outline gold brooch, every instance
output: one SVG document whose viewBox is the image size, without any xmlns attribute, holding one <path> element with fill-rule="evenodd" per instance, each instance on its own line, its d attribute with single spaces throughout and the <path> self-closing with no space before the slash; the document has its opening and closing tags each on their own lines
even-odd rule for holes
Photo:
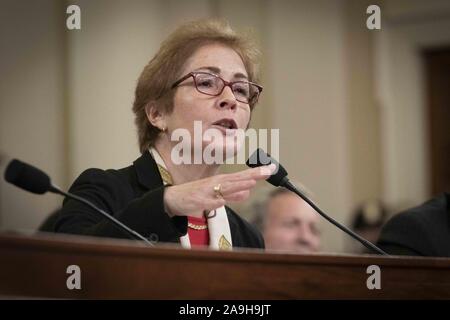
<svg viewBox="0 0 450 320">
<path fill-rule="evenodd" d="M 219 249 L 222 250 L 232 250 L 232 246 L 230 242 L 226 239 L 224 235 L 222 235 L 219 240 Z"/>
</svg>

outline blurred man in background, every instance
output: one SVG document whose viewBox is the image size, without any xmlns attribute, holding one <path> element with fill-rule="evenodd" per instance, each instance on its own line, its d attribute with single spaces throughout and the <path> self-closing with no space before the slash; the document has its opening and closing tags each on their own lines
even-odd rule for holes
<svg viewBox="0 0 450 320">
<path fill-rule="evenodd" d="M 267 199 L 259 209 L 254 222 L 261 230 L 264 237 L 266 249 L 269 250 L 288 251 L 302 254 L 317 253 L 320 247 L 319 215 L 302 199 L 290 191 L 280 188 L 271 192 Z"/>
</svg>

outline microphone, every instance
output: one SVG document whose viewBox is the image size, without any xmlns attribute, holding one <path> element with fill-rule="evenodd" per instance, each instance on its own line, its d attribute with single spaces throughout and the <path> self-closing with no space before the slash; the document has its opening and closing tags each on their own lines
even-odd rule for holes
<svg viewBox="0 0 450 320">
<path fill-rule="evenodd" d="M 272 163 L 276 165 L 275 173 L 268 178 L 267 181 L 276 187 L 283 187 L 293 192 L 299 196 L 305 201 L 317 212 L 324 218 L 331 223 L 358 241 L 368 248 L 382 255 L 388 255 L 388 254 L 372 243 L 341 224 L 326 214 L 319 208 L 293 184 L 289 181 L 287 172 L 281 164 L 279 163 L 263 150 L 259 148 L 247 159 L 246 165 L 252 168 L 270 164 Z"/>
<path fill-rule="evenodd" d="M 52 184 L 49 176 L 41 170 L 33 166 L 16 159 L 13 159 L 8 165 L 5 171 L 4 177 L 6 181 L 24 190 L 37 194 L 43 194 L 47 192 L 50 192 L 62 195 L 85 204 L 101 214 L 122 230 L 126 232 L 135 239 L 143 241 L 149 245 L 153 246 L 154 244 L 140 234 L 130 228 L 103 210 L 99 208 L 89 201 L 74 194 L 62 191 L 60 188 Z"/>
</svg>

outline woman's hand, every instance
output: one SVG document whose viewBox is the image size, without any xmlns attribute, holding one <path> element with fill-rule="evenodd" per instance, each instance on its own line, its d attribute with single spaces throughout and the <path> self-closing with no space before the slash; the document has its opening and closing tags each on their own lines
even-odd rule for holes
<svg viewBox="0 0 450 320">
<path fill-rule="evenodd" d="M 167 187 L 164 193 L 164 204 L 166 211 L 170 216 L 181 215 L 196 215 L 203 214 L 203 211 L 210 211 L 218 208 L 224 205 L 228 202 L 237 202 L 245 200 L 249 197 L 250 191 L 256 184 L 258 180 L 267 179 L 275 170 L 275 164 L 253 168 L 230 174 L 222 174 L 191 182 L 173 186 Z M 213 189 L 219 185 L 221 196 Z"/>
</svg>

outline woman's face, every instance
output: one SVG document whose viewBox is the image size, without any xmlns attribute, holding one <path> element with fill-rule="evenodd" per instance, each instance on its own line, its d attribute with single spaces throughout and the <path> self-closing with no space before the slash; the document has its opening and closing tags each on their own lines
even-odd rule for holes
<svg viewBox="0 0 450 320">
<path fill-rule="evenodd" d="M 175 129 L 182 128 L 189 132 L 191 139 L 191 151 L 194 151 L 194 139 L 200 139 L 194 136 L 194 121 L 201 121 L 201 147 L 203 151 L 206 146 L 221 148 L 224 157 L 227 151 L 235 154 L 238 148 L 235 141 L 236 130 L 225 130 L 224 124 L 233 126 L 237 129 L 246 129 L 249 123 L 251 113 L 249 104 L 237 101 L 229 86 L 225 86 L 221 94 L 217 96 L 210 96 L 197 91 L 193 78 L 191 76 L 176 87 L 173 101 L 174 105 L 173 112 L 165 117 L 166 126 L 170 135 Z M 181 74 L 183 76 L 191 72 L 198 71 L 216 74 L 226 81 L 248 80 L 248 75 L 242 60 L 234 50 L 221 44 L 208 44 L 199 48 L 187 61 Z M 221 138 L 216 140 L 207 134 L 212 132 L 217 138 L 217 133 Z"/>
</svg>

